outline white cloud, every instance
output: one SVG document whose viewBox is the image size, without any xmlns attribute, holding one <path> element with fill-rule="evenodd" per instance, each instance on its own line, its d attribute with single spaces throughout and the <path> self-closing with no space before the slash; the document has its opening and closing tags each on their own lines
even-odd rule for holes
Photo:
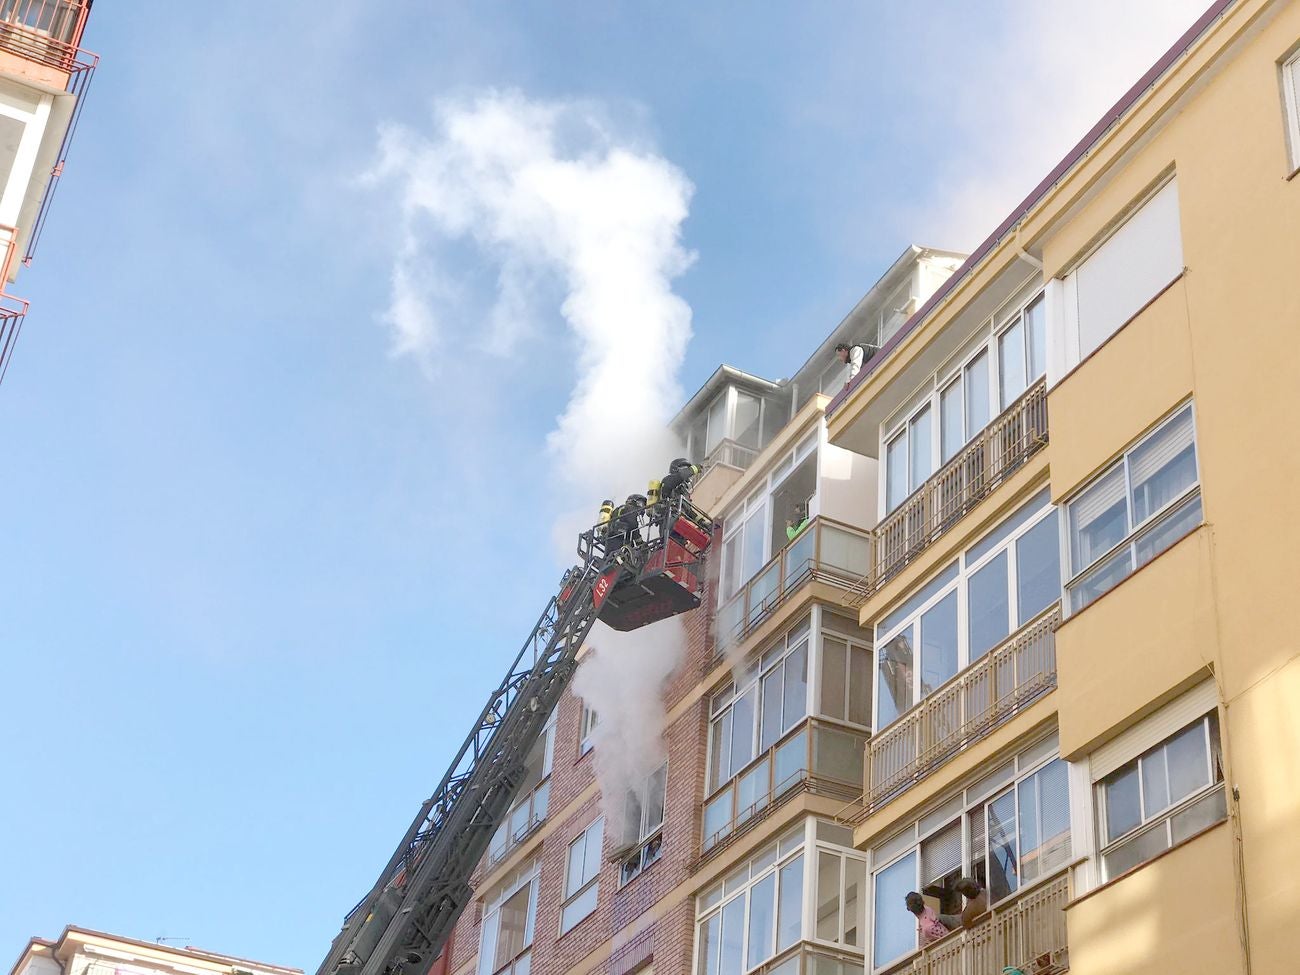
<svg viewBox="0 0 1300 975">
<path fill-rule="evenodd" d="M 683 398 L 677 379 L 691 333 L 691 310 L 672 288 L 693 259 L 680 240 L 693 188 L 679 168 L 625 135 L 593 103 L 537 101 L 511 90 L 437 102 L 431 134 L 391 125 L 381 131 L 378 161 L 366 178 L 375 188 L 397 194 L 400 218 L 387 314 L 395 354 L 414 357 L 444 398 L 455 397 L 471 373 L 477 399 L 501 394 L 543 347 L 560 343 L 574 354 L 573 368 L 546 379 L 574 384 L 547 437 L 552 533 L 557 549 L 570 558 L 578 532 L 592 523 L 599 500 L 643 490 L 648 478 L 661 474 L 678 448 L 666 425 Z M 583 694 L 601 715 L 599 775 L 615 816 L 627 787 L 661 762 L 662 703 L 648 688 L 661 686 L 683 650 L 680 623 L 672 620 L 633 635 L 599 631 L 600 648 L 581 669 Z M 538 510 L 537 472 L 522 470 L 498 437 L 498 428 L 453 441 L 453 449 L 492 452 L 499 477 Z M 477 280 L 478 286 L 454 284 L 460 277 Z M 497 359 L 498 368 L 481 369 L 484 360 Z M 488 426 L 514 420 L 493 415 Z"/>
</svg>

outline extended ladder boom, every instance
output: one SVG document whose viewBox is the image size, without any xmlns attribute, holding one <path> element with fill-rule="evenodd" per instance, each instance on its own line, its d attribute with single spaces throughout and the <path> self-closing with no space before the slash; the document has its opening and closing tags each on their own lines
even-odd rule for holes
<svg viewBox="0 0 1300 975">
<path fill-rule="evenodd" d="M 626 622 L 634 613 L 639 626 L 698 604 L 700 582 L 687 568 L 696 567 L 709 540 L 712 523 L 684 497 L 669 499 L 639 516 L 645 531 L 633 543 L 605 544 L 610 531 L 602 526 L 583 534 L 578 547 L 584 563 L 567 573 L 560 593 L 552 597 L 503 681 L 493 692 L 436 791 L 423 805 L 371 890 L 349 914 L 316 975 L 394 975 L 424 972 L 443 946 L 472 895 L 470 879 L 498 827 L 504 822 L 526 773 L 526 759 L 576 669 L 578 651 L 601 612 Z M 688 589 L 690 598 L 684 603 L 680 594 L 664 596 L 665 588 Z"/>
</svg>

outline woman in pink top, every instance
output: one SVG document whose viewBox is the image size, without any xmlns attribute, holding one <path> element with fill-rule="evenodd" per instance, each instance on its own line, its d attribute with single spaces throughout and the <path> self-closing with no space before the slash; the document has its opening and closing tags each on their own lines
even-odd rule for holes
<svg viewBox="0 0 1300 975">
<path fill-rule="evenodd" d="M 909 892 L 905 899 L 907 910 L 916 916 L 919 941 L 920 946 L 923 947 L 947 935 L 951 930 L 934 910 L 926 905 L 921 894 L 917 892 Z"/>
</svg>

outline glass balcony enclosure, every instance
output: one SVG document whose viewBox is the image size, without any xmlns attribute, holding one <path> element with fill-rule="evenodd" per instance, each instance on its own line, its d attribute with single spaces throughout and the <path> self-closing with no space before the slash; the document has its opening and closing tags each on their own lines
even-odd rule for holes
<svg viewBox="0 0 1300 975">
<path fill-rule="evenodd" d="M 868 635 L 850 620 L 813 605 L 811 613 L 774 640 L 711 695 L 708 756 L 702 830 L 702 857 L 713 855 L 789 799 L 805 791 L 849 802 L 862 794 L 864 749 L 869 735 L 872 665 Z"/>
<path fill-rule="evenodd" d="M 789 392 L 780 385 L 723 364 L 679 413 L 672 425 L 683 444 L 686 456 L 706 469 L 721 464 L 741 470 L 745 470 L 790 418 Z"/>
<path fill-rule="evenodd" d="M 851 847 L 852 831 L 828 821 L 809 816 L 738 864 L 723 878 L 704 890 L 696 899 L 696 975 L 743 975 L 757 971 L 794 975 L 817 954 L 817 973 L 824 975 L 823 963 L 845 966 L 840 975 L 861 975 L 866 915 L 866 854 Z"/>
</svg>

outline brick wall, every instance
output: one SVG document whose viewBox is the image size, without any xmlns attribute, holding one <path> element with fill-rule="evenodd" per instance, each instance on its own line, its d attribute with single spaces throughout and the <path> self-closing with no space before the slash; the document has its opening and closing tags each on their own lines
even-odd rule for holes
<svg viewBox="0 0 1300 975">
<path fill-rule="evenodd" d="M 688 877 L 689 865 L 698 856 L 707 741 L 707 698 L 690 705 L 665 732 L 668 760 L 662 852 L 658 860 L 620 890 L 618 863 L 605 862 L 598 880 L 598 900 L 596 910 L 563 936 L 559 932 L 568 845 L 601 813 L 598 796 L 576 802 L 594 780 L 593 756 L 578 753 L 582 703 L 570 690 L 561 701 L 556 720 L 548 825 L 553 828 L 539 849 L 541 869 L 532 958 L 532 975 L 564 975 L 609 943 L 609 957 L 591 970 L 591 975 L 629 975 L 652 962 L 657 975 L 690 975 L 694 910 L 692 900 L 665 906 L 664 914 L 647 926 L 638 922 Z M 684 700 L 696 687 L 713 653 L 711 609 L 717 599 L 710 583 L 702 608 L 682 617 L 688 639 L 684 659 L 665 686 L 665 711 Z M 450 962 L 453 973 L 473 960 L 478 952 L 484 876 L 476 872 L 477 896 L 458 923 Z M 616 848 L 621 823 L 606 821 L 604 856 Z"/>
</svg>

